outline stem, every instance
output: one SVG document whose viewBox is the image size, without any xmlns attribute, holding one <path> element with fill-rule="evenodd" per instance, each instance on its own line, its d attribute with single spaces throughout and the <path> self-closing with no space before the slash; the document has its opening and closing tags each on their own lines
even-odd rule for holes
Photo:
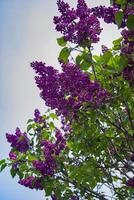
<svg viewBox="0 0 134 200">
<path fill-rule="evenodd" d="M 134 127 L 132 119 L 130 110 L 128 105 L 126 101 L 124 101 L 125 109 L 126 107 L 126 112 L 127 112 L 130 123 L 132 130 L 134 130 Z"/>
<path fill-rule="evenodd" d="M 93 64 L 94 64 L 92 57 L 91 49 L 90 51 L 91 46 L 88 46 L 89 53 L 90 61 L 92 64 L 92 70 L 95 80 L 97 80 L 97 78 L 94 66 Z"/>
<path fill-rule="evenodd" d="M 78 184 L 75 180 L 71 180 L 67 177 L 62 178 L 64 177 L 55 177 L 63 181 L 71 184 L 76 188 L 82 191 L 88 195 L 89 195 L 90 198 L 91 196 L 94 197 L 98 198 L 100 200 L 108 200 L 106 198 L 94 191 L 86 187 L 81 184 Z"/>
</svg>

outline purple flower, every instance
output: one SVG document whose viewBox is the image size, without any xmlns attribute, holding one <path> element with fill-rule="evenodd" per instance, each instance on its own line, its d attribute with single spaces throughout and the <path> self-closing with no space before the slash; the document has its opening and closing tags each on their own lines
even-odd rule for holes
<svg viewBox="0 0 134 200">
<path fill-rule="evenodd" d="M 107 47 L 104 45 L 101 46 L 102 52 L 103 54 L 108 51 L 109 51 L 108 47 Z"/>
<path fill-rule="evenodd" d="M 81 19 L 82 19 L 86 18 L 90 13 L 91 15 L 91 9 L 89 8 L 88 7 L 85 1 L 86 0 L 78 0 L 78 2 L 76 12 L 77 16 Z"/>
<path fill-rule="evenodd" d="M 130 187 L 134 188 L 134 177 L 132 178 L 130 178 L 126 183 L 127 186 Z"/>
<path fill-rule="evenodd" d="M 71 198 L 71 200 L 79 200 L 79 197 L 75 195 L 74 194 Z"/>
<path fill-rule="evenodd" d="M 35 117 L 34 120 L 36 123 L 41 123 L 42 122 L 42 118 L 39 110 L 37 109 L 35 109 L 34 114 Z"/>
<path fill-rule="evenodd" d="M 117 8 L 113 7 L 108 7 L 102 6 L 98 6 L 93 8 L 92 7 L 92 11 L 94 14 L 95 15 L 99 18 L 102 18 L 105 22 L 109 24 L 110 23 L 115 23 L 115 15 L 118 10 L 120 10 L 116 7 Z"/>
<path fill-rule="evenodd" d="M 53 176 L 57 167 L 56 158 L 57 154 L 58 156 L 62 150 L 65 149 L 66 145 L 66 141 L 63 136 L 59 129 L 58 131 L 57 129 L 55 136 L 56 136 L 56 140 L 55 143 L 50 142 L 52 141 L 47 140 L 43 140 L 41 143 L 41 144 L 43 148 L 42 150 L 43 150 L 45 160 L 44 161 L 40 160 L 34 160 L 32 163 L 34 168 L 40 172 L 42 176 Z"/>
<path fill-rule="evenodd" d="M 131 161 L 133 161 L 134 163 L 134 151 L 131 156 Z"/>
<path fill-rule="evenodd" d="M 16 153 L 12 152 L 9 153 L 9 158 L 12 160 L 16 160 L 17 158 L 17 157 Z"/>
<path fill-rule="evenodd" d="M 99 21 L 96 16 L 92 13 L 91 14 L 91 9 L 88 8 L 84 0 L 78 0 L 78 2 L 77 9 L 75 10 L 70 8 L 70 6 L 62 1 L 59 0 L 57 3 L 59 12 L 61 13 L 61 16 L 59 18 L 58 16 L 54 17 L 54 24 L 56 25 L 56 29 L 57 31 L 62 33 L 64 37 L 65 40 L 74 43 L 81 45 L 82 45 L 86 42 L 90 42 L 95 43 L 99 41 L 99 37 L 101 30 Z"/>
<path fill-rule="evenodd" d="M 58 155 L 59 155 L 61 151 L 65 149 L 66 145 L 66 140 L 60 130 L 57 130 L 55 136 L 57 140 L 56 139 L 55 146 L 55 154 Z"/>
<path fill-rule="evenodd" d="M 98 18 L 102 18 L 104 21 L 105 22 L 109 24 L 109 23 L 113 23 L 116 24 L 115 18 L 115 14 L 119 11 L 120 11 L 120 5 L 117 4 L 115 5 L 115 2 L 114 4 L 115 6 L 109 7 L 102 6 L 98 6 L 93 8 L 92 9 L 93 14 L 97 16 Z M 134 14 L 134 6 L 126 6 L 124 10 L 123 11 L 124 15 L 122 21 L 121 28 L 124 28 L 126 25 L 127 20 L 129 15 L 132 14 Z"/>
<path fill-rule="evenodd" d="M 8 142 L 11 143 L 11 147 L 16 148 L 16 150 L 17 150 L 22 153 L 26 152 L 29 148 L 29 140 L 26 133 L 22 133 L 19 128 L 17 128 L 15 134 L 16 135 L 10 134 L 7 133 L 6 136 Z"/>
<path fill-rule="evenodd" d="M 129 82 L 130 86 L 134 86 L 134 67 L 132 66 L 133 67 L 126 66 L 128 67 L 124 68 L 123 73 L 123 78 Z"/>
<path fill-rule="evenodd" d="M 63 14 L 67 12 L 70 7 L 69 4 L 64 2 L 65 1 L 59 0 L 57 2 L 59 12 L 61 12 Z"/>
<path fill-rule="evenodd" d="M 132 55 L 134 51 L 134 29 L 131 30 L 123 29 L 121 33 L 123 37 L 122 44 L 121 53 L 129 58 L 131 57 L 131 53 Z"/>
<path fill-rule="evenodd" d="M 33 167 L 40 172 L 42 176 L 53 176 L 54 173 L 56 168 L 56 163 L 54 158 L 50 155 L 49 159 L 47 159 L 44 161 L 34 160 L 33 163 Z"/>
<path fill-rule="evenodd" d="M 53 194 L 52 196 L 51 194 L 51 199 L 53 200 L 57 200 L 57 198 L 55 194 Z"/>
<path fill-rule="evenodd" d="M 89 75 L 81 71 L 79 67 L 76 65 L 71 63 L 63 64 L 62 65 L 62 71 L 61 73 L 56 70 L 52 67 L 48 66 L 48 68 L 44 63 L 38 62 L 36 61 L 31 64 L 32 68 L 36 71 L 37 75 L 35 78 L 37 85 L 41 91 L 41 96 L 44 100 L 47 106 L 51 107 L 51 109 L 56 109 L 58 115 L 71 116 L 75 114 L 78 109 L 82 106 L 84 102 L 89 102 L 93 106 L 97 107 L 104 103 L 108 95 L 107 91 L 101 87 L 101 85 L 97 82 L 91 82 L 89 78 Z"/>
<path fill-rule="evenodd" d="M 24 179 L 22 179 L 19 181 L 19 185 L 20 184 L 26 187 L 29 187 L 30 189 L 43 190 L 43 187 L 41 181 L 42 183 L 42 178 L 38 178 L 31 176 L 28 177 Z"/>
</svg>

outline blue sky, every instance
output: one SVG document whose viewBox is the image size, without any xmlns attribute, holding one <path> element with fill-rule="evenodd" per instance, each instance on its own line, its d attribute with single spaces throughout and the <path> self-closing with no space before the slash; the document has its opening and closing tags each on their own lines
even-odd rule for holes
<svg viewBox="0 0 134 200">
<path fill-rule="evenodd" d="M 39 92 L 34 83 L 34 74 L 29 64 L 32 61 L 37 60 L 41 60 L 49 64 L 58 68 L 57 56 L 60 49 L 56 44 L 56 38 L 60 36 L 55 32 L 52 17 L 57 14 L 56 0 L 0 0 L 0 24 L 1 28 L 0 35 L 1 42 L 0 47 L 0 115 L 0 132 L 1 136 L 0 145 L 0 159 L 8 155 L 10 148 L 6 141 L 5 136 L 5 132 L 13 132 L 17 126 L 24 130 L 26 129 L 26 123 L 28 118 L 32 118 L 34 109 L 38 108 L 43 112 L 44 108 L 44 103 L 39 96 Z M 43 193 L 30 190 L 17 184 L 17 179 L 12 179 L 9 174 L 9 170 L 4 170 L 6 171 L 0 174 L 0 200 L 22 200 L 26 199 L 39 200 L 43 199 Z M 104 29 L 101 39 L 101 44 L 111 45 L 110 41 L 119 37 L 119 35 L 116 29 L 113 35 L 113 26 L 103 25 Z M 99 4 L 109 5 L 109 0 L 87 0 L 90 6 L 101 5 Z M 75 0 L 66 0 L 73 5 L 77 4 Z M 99 47 L 96 45 L 96 52 L 99 52 Z"/>
</svg>

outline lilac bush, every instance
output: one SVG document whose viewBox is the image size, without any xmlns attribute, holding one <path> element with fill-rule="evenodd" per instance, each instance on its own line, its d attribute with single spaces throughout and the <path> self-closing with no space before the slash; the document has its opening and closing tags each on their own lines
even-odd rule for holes
<svg viewBox="0 0 134 200">
<path fill-rule="evenodd" d="M 23 133 L 17 128 L 15 134 L 6 133 L 6 137 L 11 146 L 11 150 L 8 158 L 0 161 L 1 171 L 7 166 L 9 166 L 12 177 L 19 176 L 19 184 L 31 189 L 42 190 L 45 192 L 45 199 L 48 197 L 54 200 L 82 200 L 93 199 L 106 200 L 113 199 L 130 200 L 134 199 L 134 95 L 134 5 L 132 0 L 112 0 L 110 7 L 102 6 L 89 8 L 84 0 L 79 0 L 75 9 L 70 7 L 68 3 L 62 0 L 58 0 L 57 4 L 60 16 L 54 16 L 54 23 L 57 31 L 61 33 L 62 37 L 58 38 L 57 42 L 62 48 L 58 58 L 61 69 L 57 71 L 55 68 L 40 61 L 35 61 L 31 63 L 32 69 L 36 72 L 35 81 L 40 91 L 40 95 L 48 109 L 43 116 L 37 108 L 34 112 L 34 117 L 27 122 L 27 131 Z M 116 24 L 122 36 L 113 42 L 111 49 L 104 44 L 101 46 L 102 52 L 98 55 L 94 55 L 92 51 L 95 43 L 99 42 L 102 29 L 100 26 L 100 19 L 109 24 Z"/>
</svg>

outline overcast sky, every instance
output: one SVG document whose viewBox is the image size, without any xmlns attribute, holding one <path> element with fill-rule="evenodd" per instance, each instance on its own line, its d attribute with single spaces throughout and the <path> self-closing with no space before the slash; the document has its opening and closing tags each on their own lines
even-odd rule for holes
<svg viewBox="0 0 134 200">
<path fill-rule="evenodd" d="M 8 155 L 10 149 L 9 145 L 6 141 L 5 136 L 5 132 L 11 132 L 13 133 L 16 127 L 20 127 L 22 130 L 26 130 L 26 125 L 27 119 L 32 118 L 34 109 L 39 108 L 43 113 L 44 107 L 44 103 L 39 96 L 39 92 L 34 82 L 34 74 L 30 66 L 30 62 L 37 60 L 41 60 L 52 66 L 58 67 L 57 57 L 60 49 L 56 43 L 56 38 L 61 36 L 55 32 L 53 22 L 53 16 L 58 14 L 56 4 L 56 0 L 0 0 L 0 28 L 1 26 L 0 37 L 1 42 L 0 45 L 0 132 L 1 136 L 0 143 L 0 159 Z M 43 200 L 43 193 L 41 192 L 32 191 L 18 184 L 16 179 L 11 178 L 8 169 L 0 175 L 0 200 L 26 200 L 30 199 L 35 200 Z M 119 34 L 115 27 L 113 26 L 103 24 L 104 31 L 101 36 L 101 44 L 105 44 L 110 47 L 112 40 L 118 38 Z M 90 6 L 103 5 L 109 5 L 109 0 L 87 0 L 87 2 Z M 66 0 L 74 6 L 76 4 L 76 0 Z M 95 47 L 97 53 L 99 50 L 99 46 Z"/>
</svg>

